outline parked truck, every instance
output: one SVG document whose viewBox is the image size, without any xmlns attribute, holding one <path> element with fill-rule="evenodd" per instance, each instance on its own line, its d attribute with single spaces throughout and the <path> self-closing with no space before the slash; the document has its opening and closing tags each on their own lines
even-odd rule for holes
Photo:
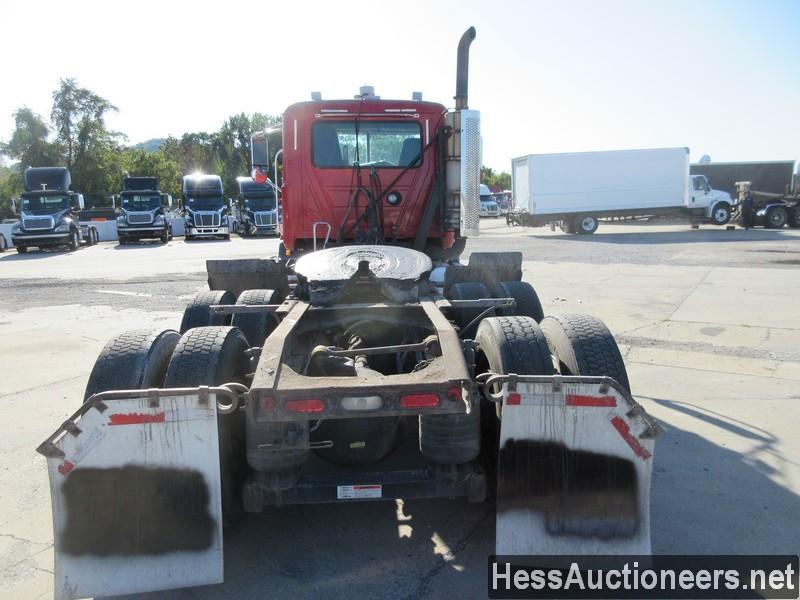
<svg viewBox="0 0 800 600">
<path fill-rule="evenodd" d="M 278 213 L 277 198 L 275 188 L 271 182 L 256 183 L 251 176 L 236 177 L 238 192 L 236 201 L 238 233 L 244 237 L 272 235 L 277 233 Z"/>
<path fill-rule="evenodd" d="M 297 504 L 318 504 L 440 497 L 478 502 L 495 496 L 497 554 L 650 554 L 649 494 L 657 424 L 632 397 L 623 359 L 611 333 L 599 319 L 588 315 L 544 315 L 534 288 L 521 280 L 521 253 L 472 253 L 466 265 L 451 260 L 457 241 L 478 233 L 480 148 L 480 114 L 468 108 L 467 59 L 475 29 L 469 28 L 459 43 L 455 110 L 422 99 L 382 100 L 371 91 L 346 100 L 315 100 L 290 106 L 284 113 L 283 255 L 292 259 L 209 260 L 209 290 L 198 294 L 185 310 L 179 331 L 135 331 L 119 334 L 106 345 L 89 377 L 83 404 L 38 450 L 47 457 L 54 517 L 56 598 L 107 595 L 222 582 L 223 523 L 233 523 L 241 514 Z M 263 181 L 270 166 L 263 137 L 253 141 L 253 178 Z"/>
<path fill-rule="evenodd" d="M 44 248 L 63 247 L 73 251 L 78 249 L 82 243 L 86 245 L 95 245 L 99 240 L 97 229 L 90 223 L 80 223 L 79 214 L 84 206 L 83 195 L 70 190 L 71 180 L 69 171 L 64 167 L 27 167 L 24 172 L 24 191 L 20 196 L 18 209 L 19 221 L 12 228 L 12 242 L 18 253 L 26 253 L 30 247 Z"/>
<path fill-rule="evenodd" d="M 159 190 L 157 177 L 144 177 L 124 176 L 123 181 L 123 188 L 113 201 L 119 204 L 119 212 L 116 218 L 118 240 L 120 245 L 147 239 L 158 239 L 165 245 L 172 237 L 172 228 L 166 211 L 172 205 L 172 197 Z"/>
<path fill-rule="evenodd" d="M 689 148 L 650 149 L 531 155 L 512 159 L 512 184 L 515 211 L 508 218 L 509 224 L 531 226 L 558 224 L 566 233 L 591 234 L 597 230 L 601 217 L 635 217 L 669 215 L 685 216 L 693 221 L 724 225 L 731 219 L 734 201 L 729 193 L 711 188 L 704 175 L 689 176 Z"/>
<path fill-rule="evenodd" d="M 698 163 L 690 165 L 692 174 L 704 176 L 713 187 L 726 191 L 739 200 L 746 193 L 750 194 L 755 204 L 754 225 L 763 226 L 770 228 L 782 228 L 785 224 L 792 228 L 800 228 L 800 163 L 793 160 L 782 161 Z"/>
<path fill-rule="evenodd" d="M 189 241 L 199 238 L 210 238 L 221 237 L 225 239 L 230 239 L 231 224 L 230 207 L 230 202 L 225 199 L 221 178 L 217 175 L 211 174 L 191 174 L 183 177 L 183 189 L 182 206 L 185 222 L 185 240 Z"/>
</svg>

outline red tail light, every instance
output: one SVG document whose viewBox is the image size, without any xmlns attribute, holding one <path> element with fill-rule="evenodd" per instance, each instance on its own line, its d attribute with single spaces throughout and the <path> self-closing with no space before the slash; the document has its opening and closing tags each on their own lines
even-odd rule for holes
<svg viewBox="0 0 800 600">
<path fill-rule="evenodd" d="M 284 404 L 285 410 L 297 413 L 317 413 L 325 411 L 325 404 L 323 400 L 319 399 L 297 399 L 295 400 L 287 400 Z"/>
<path fill-rule="evenodd" d="M 429 408 L 438 406 L 440 401 L 439 396 L 433 393 L 421 393 L 419 394 L 413 394 L 402 396 L 400 399 L 400 407 L 406 409 Z"/>
<path fill-rule="evenodd" d="M 258 184 L 262 185 L 266 183 L 269 179 L 268 175 L 265 171 L 258 167 L 254 167 L 251 173 L 252 179 Z"/>
</svg>

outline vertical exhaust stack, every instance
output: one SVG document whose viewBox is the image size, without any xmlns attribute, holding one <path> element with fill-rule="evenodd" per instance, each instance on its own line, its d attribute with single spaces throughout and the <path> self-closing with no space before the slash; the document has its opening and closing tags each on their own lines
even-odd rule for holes
<svg viewBox="0 0 800 600">
<path fill-rule="evenodd" d="M 459 42 L 457 54 L 457 74 L 455 103 L 455 110 L 448 113 L 445 119 L 446 125 L 452 129 L 452 134 L 447 138 L 446 149 L 446 174 L 445 229 L 449 231 L 459 230 L 461 237 L 476 237 L 479 232 L 479 193 L 481 160 L 480 111 L 468 110 L 468 84 L 469 48 L 476 35 L 475 27 L 470 27 L 462 36 Z"/>
<path fill-rule="evenodd" d="M 456 94 L 454 98 L 456 102 L 455 106 L 456 110 L 468 109 L 469 48 L 476 36 L 476 31 L 474 27 L 471 27 L 464 32 L 459 42 L 457 53 L 457 67 Z"/>
</svg>

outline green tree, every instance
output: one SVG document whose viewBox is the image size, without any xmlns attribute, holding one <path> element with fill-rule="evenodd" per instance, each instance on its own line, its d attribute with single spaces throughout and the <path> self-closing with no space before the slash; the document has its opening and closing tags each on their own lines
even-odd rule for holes
<svg viewBox="0 0 800 600">
<path fill-rule="evenodd" d="M 53 105 L 51 116 L 56 142 L 61 152 L 63 162 L 70 171 L 74 189 L 83 193 L 89 206 L 109 205 L 111 191 L 118 185 L 122 175 L 122 148 L 120 144 L 126 137 L 120 133 L 111 131 L 105 126 L 105 115 L 118 109 L 107 100 L 85 88 L 80 87 L 74 78 L 60 80 L 59 88 L 53 93 Z"/>
<path fill-rule="evenodd" d="M 236 194 L 236 177 L 250 173 L 250 152 L 251 148 L 250 137 L 254 132 L 263 130 L 269 127 L 279 127 L 281 123 L 280 117 L 258 113 L 249 116 L 243 113 L 228 118 L 214 137 L 214 149 L 220 174 L 227 195 L 232 196 Z M 272 165 L 276 153 L 280 149 L 279 136 L 270 136 L 270 157 Z"/>
<path fill-rule="evenodd" d="M 15 128 L 9 141 L 0 145 L 0 153 L 19 162 L 23 169 L 28 166 L 38 167 L 43 166 L 51 166 L 61 164 L 61 158 L 58 146 L 49 140 L 50 130 L 46 122 L 37 114 L 27 107 L 22 107 L 15 111 L 14 116 Z"/>
<path fill-rule="evenodd" d="M 481 181 L 490 188 L 493 192 L 497 192 L 511 189 L 512 183 L 511 174 L 504 172 L 496 173 L 494 170 L 484 165 L 481 170 Z"/>
</svg>

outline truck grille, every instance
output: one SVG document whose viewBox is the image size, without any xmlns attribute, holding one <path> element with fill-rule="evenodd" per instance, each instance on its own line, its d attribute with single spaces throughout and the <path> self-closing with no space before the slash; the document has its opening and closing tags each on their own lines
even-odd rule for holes
<svg viewBox="0 0 800 600">
<path fill-rule="evenodd" d="M 52 217 L 39 217 L 37 218 L 23 218 L 23 225 L 24 229 L 29 230 L 44 230 L 51 229 L 55 226 Z"/>
<path fill-rule="evenodd" d="M 271 226 L 275 225 L 275 213 L 272 211 L 266 211 L 262 212 L 257 212 L 254 214 L 256 226 Z"/>
<path fill-rule="evenodd" d="M 194 215 L 195 227 L 220 227 L 220 213 L 202 212 L 195 212 Z"/>
<path fill-rule="evenodd" d="M 153 221 L 153 217 L 152 213 L 146 212 L 138 212 L 134 213 L 130 212 L 127 215 L 127 219 L 130 224 L 148 224 Z"/>
</svg>

